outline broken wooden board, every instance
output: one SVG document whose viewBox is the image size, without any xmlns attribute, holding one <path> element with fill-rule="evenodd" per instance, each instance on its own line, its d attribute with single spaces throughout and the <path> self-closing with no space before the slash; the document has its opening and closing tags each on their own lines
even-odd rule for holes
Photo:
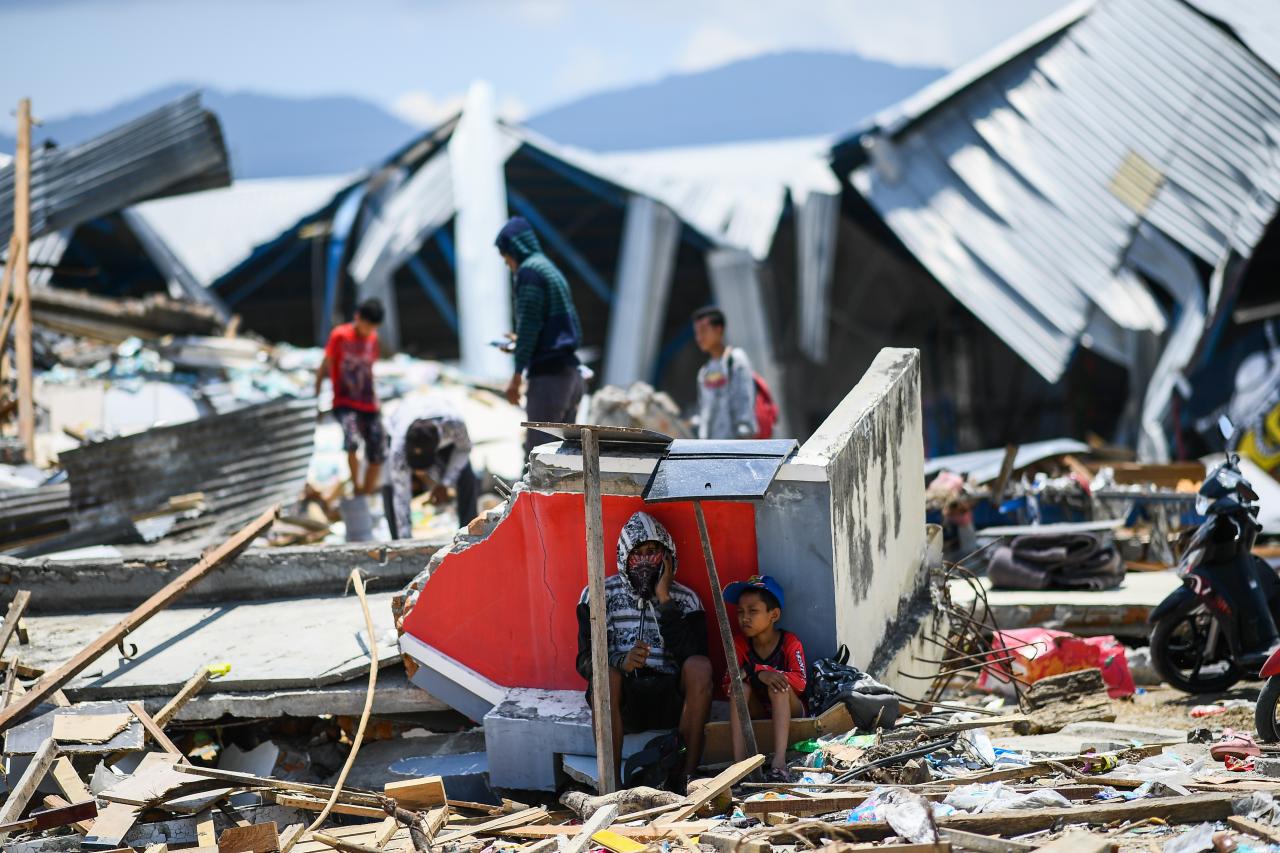
<svg viewBox="0 0 1280 853">
<path fill-rule="evenodd" d="M 94 714 L 71 714 L 63 712 L 54 714 L 51 737 L 60 743 L 93 744 L 103 744 L 109 742 L 128 727 L 133 720 L 133 716 L 127 712 L 109 712 Z"/>
<path fill-rule="evenodd" d="M 94 703 L 81 703 L 71 707 L 53 709 L 13 727 L 5 735 L 5 752 L 14 755 L 32 754 L 46 738 L 55 738 L 55 726 L 61 731 L 76 731 L 80 723 L 62 721 L 64 717 L 110 717 L 124 714 L 128 719 L 126 726 L 115 735 L 102 742 L 79 742 L 71 740 L 60 742 L 60 752 L 66 755 L 91 754 L 108 754 L 116 752 L 135 751 L 143 748 L 143 729 L 141 723 L 134 722 L 126 704 L 122 702 L 98 702 Z"/>
<path fill-rule="evenodd" d="M 1280 844 L 1280 828 L 1270 826 L 1261 822 L 1240 816 L 1232 816 L 1227 818 L 1227 822 L 1230 827 L 1258 838 L 1270 844 Z"/>
<path fill-rule="evenodd" d="M 178 764 L 173 768 L 179 772 L 220 781 L 234 787 L 248 789 L 268 789 L 282 791 L 289 793 L 303 793 L 328 799 L 332 794 L 334 789 L 327 786 L 282 780 L 240 772 L 195 766 L 188 764 Z M 381 806 L 381 795 L 372 792 L 360 791 L 344 788 L 339 797 L 339 802 L 377 807 Z"/>
<path fill-rule="evenodd" d="M 217 845 L 219 853 L 275 853 L 281 848 L 277 825 L 274 821 L 246 826 L 236 826 L 225 829 L 218 838 Z"/>
<path fill-rule="evenodd" d="M 837 734 L 854 730 L 855 723 L 843 703 L 838 703 L 819 716 L 791 719 L 788 740 L 789 744 L 817 738 L 826 734 Z M 705 741 L 702 761 L 708 765 L 733 760 L 733 749 L 730 723 L 726 721 L 708 722 L 705 727 Z M 770 743 L 772 736 L 772 721 L 768 719 L 752 721 L 758 743 Z"/>
<path fill-rule="evenodd" d="M 389 782 L 384 785 L 383 791 L 386 796 L 395 800 L 401 807 L 411 811 L 417 811 L 444 804 L 447 798 L 442 776 L 437 775 Z"/>
<path fill-rule="evenodd" d="M 938 826 L 981 834 L 1015 836 L 1051 828 L 1059 823 L 1103 825 L 1118 821 L 1157 818 L 1170 824 L 1224 820 L 1232 814 L 1232 793 L 1212 793 L 1187 796 L 1137 800 L 1131 802 L 1091 804 L 1087 807 L 1052 807 L 991 812 L 973 815 L 956 815 L 939 819 Z M 883 838 L 893 834 L 893 830 L 884 822 L 850 823 L 844 828 L 859 838 L 873 839 Z M 806 824 L 798 823 L 787 827 L 790 831 L 807 832 Z"/>
<path fill-rule="evenodd" d="M 263 796 L 272 800 L 277 804 L 282 806 L 317 812 L 324 810 L 328 803 L 327 799 L 298 794 L 275 793 L 267 792 Z M 371 818 L 383 818 L 387 812 L 380 808 L 342 803 L 336 803 L 330 809 L 331 813 L 351 816 Z"/>
<path fill-rule="evenodd" d="M 161 726 L 157 724 L 145 710 L 141 702 L 130 702 L 128 706 L 131 713 L 143 726 L 147 736 L 167 753 L 176 756 L 180 760 L 184 760 L 183 753 L 168 737 Z"/>
<path fill-rule="evenodd" d="M 108 802 L 106 806 L 100 810 L 91 830 L 82 842 L 85 849 L 112 849 L 120 846 L 124 838 L 135 824 L 142 809 L 136 806 Z"/>
<path fill-rule="evenodd" d="M 1042 846 L 1035 848 L 1035 853 L 1115 853 L 1117 846 L 1115 841 L 1107 837 L 1079 831 L 1069 831 L 1062 837 Z"/>
<path fill-rule="evenodd" d="M 690 795 L 687 804 L 681 806 L 656 821 L 660 825 L 671 824 L 686 820 L 698 812 L 702 807 L 716 798 L 722 791 L 727 790 L 762 766 L 766 756 L 758 754 L 736 763 L 722 771 L 703 787 L 699 788 L 696 794 Z"/>
<path fill-rule="evenodd" d="M 57 745 L 52 739 L 46 739 L 29 763 L 20 778 L 11 782 L 7 798 L 0 808 L 0 824 L 11 823 L 18 820 L 58 756 Z M 8 832 L 0 831 L 0 841 L 7 837 Z"/>
<path fill-rule="evenodd" d="M 164 803 L 166 810 L 181 814 L 194 814 L 204 810 L 231 790 L 226 784 L 217 780 L 198 778 L 178 771 L 176 765 L 180 757 L 167 753 L 146 753 L 133 774 L 99 793 L 99 797 L 109 802 L 143 808 Z"/>
<path fill-rule="evenodd" d="M 516 828 L 538 823 L 547 819 L 549 811 L 544 807 L 538 807 L 499 817 L 442 835 L 433 840 L 436 846 L 459 841 L 464 838 L 498 833 Z M 575 831 L 580 827 L 573 827 Z"/>
<path fill-rule="evenodd" d="M 720 825 L 721 821 L 711 820 L 696 820 L 664 825 L 653 824 L 645 826 L 614 825 L 606 828 L 609 831 L 639 841 L 653 841 L 671 838 L 675 838 L 680 835 L 694 836 Z M 582 829 L 580 825 L 539 825 L 514 828 L 498 833 L 507 837 L 527 839 L 540 839 L 561 836 L 572 836 Z"/>
</svg>

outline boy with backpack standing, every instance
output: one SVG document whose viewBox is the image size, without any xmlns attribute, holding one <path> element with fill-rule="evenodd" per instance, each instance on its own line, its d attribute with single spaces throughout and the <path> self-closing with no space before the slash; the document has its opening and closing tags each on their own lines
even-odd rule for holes
<svg viewBox="0 0 1280 853">
<path fill-rule="evenodd" d="M 777 409 L 767 388 L 753 370 L 747 354 L 742 349 L 729 347 L 725 340 L 725 315 L 718 308 L 707 306 L 695 312 L 692 318 L 696 345 L 710 357 L 698 372 L 698 395 L 697 434 L 699 439 L 750 439 L 771 437 L 773 425 L 777 418 Z"/>
</svg>

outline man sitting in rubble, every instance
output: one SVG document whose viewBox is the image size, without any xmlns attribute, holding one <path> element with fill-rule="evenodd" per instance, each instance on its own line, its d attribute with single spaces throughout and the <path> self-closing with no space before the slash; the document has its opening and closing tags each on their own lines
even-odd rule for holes
<svg viewBox="0 0 1280 853">
<path fill-rule="evenodd" d="M 699 763 L 712 696 L 712 667 L 707 652 L 706 612 L 696 593 L 674 580 L 678 563 L 674 541 L 664 526 L 645 512 L 635 512 L 623 527 L 617 543 L 617 573 L 606 578 L 605 592 L 614 760 L 620 769 L 623 733 L 677 728 L 686 751 L 682 777 L 669 780 L 672 789 L 684 794 L 684 783 Z M 576 666 L 579 674 L 590 682 L 593 673 L 588 589 L 584 589 L 577 610 L 579 636 Z M 591 687 L 589 683 L 586 697 L 591 701 Z"/>
<path fill-rule="evenodd" d="M 437 395 L 404 399 L 390 420 L 391 447 L 389 457 L 390 518 L 393 524 L 393 538 L 405 539 L 413 537 L 411 505 L 414 475 L 418 474 L 427 480 L 431 504 L 438 507 L 454 500 L 460 527 L 468 524 L 477 514 L 477 479 L 470 462 L 472 443 L 464 420 L 448 400 Z"/>
</svg>

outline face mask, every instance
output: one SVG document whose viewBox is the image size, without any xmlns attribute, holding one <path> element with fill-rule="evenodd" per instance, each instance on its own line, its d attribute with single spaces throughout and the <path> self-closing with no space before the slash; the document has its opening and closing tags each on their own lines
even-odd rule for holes
<svg viewBox="0 0 1280 853">
<path fill-rule="evenodd" d="M 638 594 L 644 597 L 652 596 L 662 569 L 665 555 L 661 553 L 646 555 L 631 553 L 627 559 L 627 572 L 633 588 Z"/>
</svg>

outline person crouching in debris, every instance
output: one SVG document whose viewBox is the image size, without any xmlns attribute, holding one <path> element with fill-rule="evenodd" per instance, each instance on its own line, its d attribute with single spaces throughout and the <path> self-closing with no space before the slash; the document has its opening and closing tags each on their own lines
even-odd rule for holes
<svg viewBox="0 0 1280 853">
<path fill-rule="evenodd" d="M 466 526 L 477 514 L 477 479 L 470 462 L 472 443 L 464 420 L 448 401 L 440 397 L 418 397 L 403 400 L 390 420 L 391 446 L 389 465 L 390 517 L 394 525 L 392 538 L 412 538 L 411 500 L 413 492 L 413 476 L 416 471 L 430 480 L 430 502 L 437 507 L 455 499 L 459 526 Z"/>
<path fill-rule="evenodd" d="M 613 740 L 615 767 L 620 768 L 623 733 L 677 728 L 686 752 L 681 777 L 668 780 L 673 790 L 684 794 L 684 781 L 696 770 L 701 754 L 712 695 L 712 667 L 707 652 L 706 610 L 695 592 L 675 580 L 677 557 L 674 541 L 664 526 L 645 512 L 635 512 L 623 527 L 617 543 L 617 573 L 606 578 L 605 592 Z M 588 589 L 584 589 L 577 608 L 578 628 L 577 672 L 590 683 L 593 672 Z M 588 683 L 587 698 L 591 702 L 591 687 Z"/>
<path fill-rule="evenodd" d="M 373 493 L 378 486 L 382 464 L 386 458 L 387 441 L 375 388 L 373 366 L 379 356 L 377 330 L 384 316 L 384 307 L 378 299 L 372 298 L 360 303 L 352 322 L 339 325 L 333 329 L 326 344 L 324 357 L 317 370 L 314 393 L 318 396 L 326 374 L 331 379 L 333 398 L 333 414 L 342 427 L 353 489 L 356 495 Z M 360 461 L 358 452 L 362 443 L 366 464 L 365 477 L 360 477 Z"/>
<path fill-rule="evenodd" d="M 774 751 L 772 763 L 766 777 L 767 782 L 790 782 L 786 761 L 790 719 L 806 715 L 802 696 L 806 687 L 807 671 L 803 647 L 795 635 L 778 627 L 784 599 L 782 586 L 770 576 L 764 575 L 729 584 L 723 592 L 724 602 L 736 605 L 741 635 L 734 634 L 735 651 L 747 691 L 749 710 L 753 718 L 772 717 Z M 745 739 L 736 713 L 730 715 L 735 761 L 742 761 L 746 756 Z M 731 688 L 727 671 L 723 684 L 726 694 Z"/>
<path fill-rule="evenodd" d="M 526 416 L 532 422 L 573 423 L 585 389 L 585 382 L 576 353 L 582 338 L 581 327 L 567 279 L 542 251 L 537 237 L 529 223 L 522 217 L 513 217 L 502 228 L 494 242 L 513 276 L 516 301 L 516 330 L 514 334 L 514 372 L 506 390 L 506 398 L 513 405 L 519 405 L 522 378 L 527 373 Z M 529 429 L 525 442 L 525 457 L 539 444 L 552 439 L 546 434 Z"/>
</svg>

